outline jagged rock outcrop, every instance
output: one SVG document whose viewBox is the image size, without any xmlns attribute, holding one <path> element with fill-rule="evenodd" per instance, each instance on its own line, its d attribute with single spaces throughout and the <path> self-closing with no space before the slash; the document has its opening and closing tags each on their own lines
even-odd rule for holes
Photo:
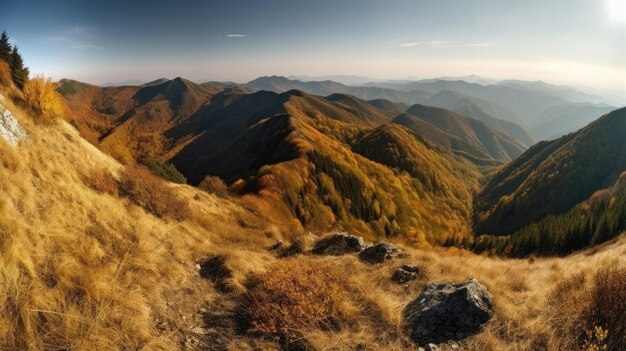
<svg viewBox="0 0 626 351">
<path fill-rule="evenodd" d="M 11 145 L 16 146 L 18 145 L 20 141 L 24 140 L 27 136 L 25 131 L 9 110 L 5 108 L 3 104 L 4 100 L 4 96 L 0 95 L 0 136 L 7 140 Z"/>
<path fill-rule="evenodd" d="M 391 279 L 395 282 L 399 284 L 404 284 L 408 282 L 417 278 L 419 272 L 419 268 L 415 266 L 409 265 L 403 265 L 396 270 L 393 275 Z"/>
<path fill-rule="evenodd" d="M 334 233 L 318 241 L 315 245 L 311 252 L 318 255 L 333 255 L 337 256 L 352 253 L 358 253 L 365 249 L 367 245 L 362 237 L 346 234 L 348 233 Z"/>
<path fill-rule="evenodd" d="M 453 340 L 459 340 L 479 332 L 484 324 L 489 321 L 493 313 L 493 306 L 487 289 L 474 278 L 464 282 L 443 284 L 433 283 L 426 286 L 418 297 L 405 308 L 404 317 L 412 338 L 418 345 L 425 346 L 431 343 L 437 344 Z"/>
<path fill-rule="evenodd" d="M 381 263 L 385 261 L 394 259 L 402 257 L 404 255 L 400 249 L 391 244 L 387 243 L 378 243 L 378 244 L 365 248 L 361 253 L 360 251 L 359 258 L 363 261 L 369 263 Z"/>
</svg>

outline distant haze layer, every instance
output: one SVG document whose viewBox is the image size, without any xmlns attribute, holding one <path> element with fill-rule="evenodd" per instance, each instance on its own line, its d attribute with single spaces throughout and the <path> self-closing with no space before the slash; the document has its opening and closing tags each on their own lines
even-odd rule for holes
<svg viewBox="0 0 626 351">
<path fill-rule="evenodd" d="M 363 75 L 379 79 L 425 78 L 474 74 L 497 79 L 509 78 L 531 80 L 539 79 L 561 84 L 584 85 L 626 96 L 626 11 L 619 0 L 498 1 L 477 0 L 467 1 L 329 1 L 319 2 L 276 0 L 263 2 L 250 0 L 218 1 L 132 1 L 83 2 L 67 0 L 51 2 L 27 0 L 16 2 L 1 2 L 0 20 L 25 57 L 32 73 L 44 73 L 57 79 L 65 77 L 96 83 L 134 79 L 150 80 L 159 77 L 183 76 L 193 80 L 229 80 L 243 82 L 264 75 Z"/>
</svg>

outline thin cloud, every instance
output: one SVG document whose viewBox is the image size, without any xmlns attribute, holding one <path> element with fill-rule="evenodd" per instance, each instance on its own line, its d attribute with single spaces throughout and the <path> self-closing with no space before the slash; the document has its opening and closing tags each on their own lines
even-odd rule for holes
<svg viewBox="0 0 626 351">
<path fill-rule="evenodd" d="M 84 41 L 78 40 L 77 39 L 65 36 L 53 36 L 48 38 L 47 36 L 46 41 L 53 43 L 58 43 L 65 44 L 69 48 L 81 51 L 86 50 L 90 50 L 99 51 L 103 49 L 95 44 Z"/>
<path fill-rule="evenodd" d="M 430 40 L 432 41 L 408 42 L 399 44 L 398 47 L 405 48 L 417 47 L 440 48 L 452 48 L 475 47 L 490 47 L 498 45 L 493 42 L 472 41 L 464 42 L 458 42 L 442 40 Z"/>
<path fill-rule="evenodd" d="M 243 38 L 248 36 L 245 34 L 227 34 L 226 37 L 231 38 Z"/>
<path fill-rule="evenodd" d="M 55 35 L 49 36 L 44 38 L 44 42 L 64 45 L 68 49 L 79 51 L 99 51 L 103 49 L 94 42 L 94 29 L 89 27 L 76 26 L 59 32 Z"/>
<path fill-rule="evenodd" d="M 405 48 L 414 47 L 418 46 L 422 44 L 422 42 L 405 42 L 407 43 L 402 43 L 398 45 L 398 47 Z"/>
</svg>

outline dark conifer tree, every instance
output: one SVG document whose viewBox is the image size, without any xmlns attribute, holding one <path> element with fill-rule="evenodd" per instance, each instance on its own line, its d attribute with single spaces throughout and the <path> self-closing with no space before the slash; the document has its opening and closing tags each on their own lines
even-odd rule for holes
<svg viewBox="0 0 626 351">
<path fill-rule="evenodd" d="M 11 57 L 11 70 L 12 78 L 16 86 L 20 89 L 22 89 L 27 81 L 28 80 L 29 72 L 28 68 L 24 67 L 23 59 L 19 53 L 16 45 L 12 50 Z"/>
<path fill-rule="evenodd" d="M 11 56 L 12 50 L 7 33 L 4 30 L 0 37 L 0 59 L 6 61 L 10 66 L 11 62 Z"/>
</svg>

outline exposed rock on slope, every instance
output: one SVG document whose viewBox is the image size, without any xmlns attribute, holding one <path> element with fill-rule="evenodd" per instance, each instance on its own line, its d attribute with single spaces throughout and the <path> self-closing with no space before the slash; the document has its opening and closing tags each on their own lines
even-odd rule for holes
<svg viewBox="0 0 626 351">
<path fill-rule="evenodd" d="M 362 251 L 367 245 L 362 237 L 347 234 L 345 233 L 335 233 L 337 234 L 332 234 L 318 241 L 312 251 L 312 253 L 320 255 L 334 255 L 336 256 L 351 253 L 357 253 Z"/>
<path fill-rule="evenodd" d="M 387 243 L 379 243 L 365 249 L 359 253 L 359 259 L 365 262 L 370 263 L 382 263 L 386 261 L 403 257 L 404 254 L 398 248 L 391 244 Z"/>
<path fill-rule="evenodd" d="M 397 269 L 392 276 L 391 280 L 399 284 L 404 284 L 417 278 L 420 271 L 418 267 L 411 265 L 403 265 Z"/>
<path fill-rule="evenodd" d="M 471 279 L 465 282 L 459 283 L 439 284 L 435 283 L 427 285 L 417 299 L 408 305 L 404 311 L 406 322 L 410 330 L 412 339 L 420 345 L 426 345 L 430 343 L 436 344 L 452 340 L 459 340 L 478 332 L 481 328 L 491 317 L 493 313 L 491 300 L 487 289 L 475 279 Z"/>
<path fill-rule="evenodd" d="M 20 141 L 24 140 L 27 136 L 25 131 L 9 110 L 5 108 L 3 104 L 4 100 L 4 96 L 0 95 L 0 136 L 4 138 L 7 142 L 14 146 L 18 145 Z"/>
</svg>

